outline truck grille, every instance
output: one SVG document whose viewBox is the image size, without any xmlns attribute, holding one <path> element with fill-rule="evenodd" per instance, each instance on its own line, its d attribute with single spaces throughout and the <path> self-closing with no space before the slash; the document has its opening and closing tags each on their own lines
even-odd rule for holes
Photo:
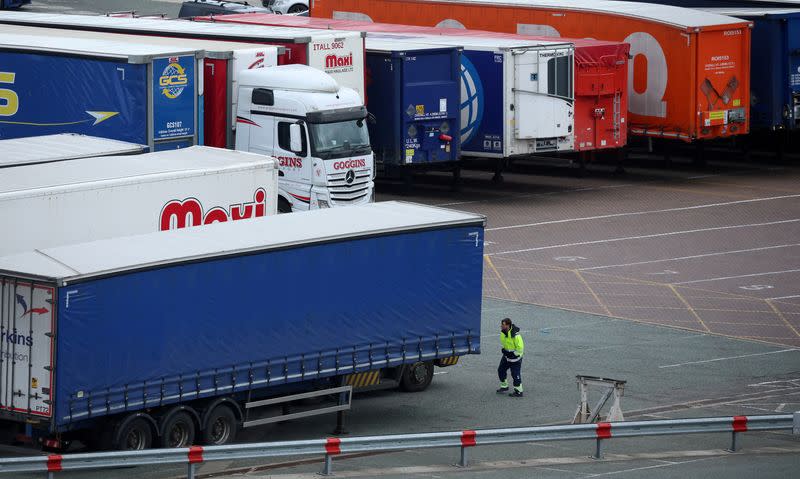
<svg viewBox="0 0 800 479">
<path fill-rule="evenodd" d="M 328 184 L 332 201 L 345 203 L 358 201 L 366 197 L 369 193 L 369 185 L 371 177 L 369 172 L 357 172 L 355 178 L 349 186 L 346 182 L 346 173 L 339 173 L 328 175 Z"/>
</svg>

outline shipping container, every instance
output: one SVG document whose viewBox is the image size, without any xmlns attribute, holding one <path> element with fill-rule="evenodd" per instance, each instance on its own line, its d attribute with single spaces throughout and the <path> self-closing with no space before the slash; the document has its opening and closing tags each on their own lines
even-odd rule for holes
<svg viewBox="0 0 800 479">
<path fill-rule="evenodd" d="M 431 46 L 367 38 L 367 108 L 374 120 L 369 122 L 370 139 L 378 168 L 390 176 L 400 174 L 409 169 L 458 169 L 460 137 L 460 78 L 461 50 L 455 47 Z"/>
<path fill-rule="evenodd" d="M 0 24 L 9 24 L 79 30 L 88 30 L 112 33 L 122 33 L 181 38 L 191 38 L 265 44 L 283 46 L 286 50 L 279 58 L 279 64 L 305 64 L 330 74 L 341 86 L 355 89 L 363 98 L 365 90 L 364 63 L 364 35 L 358 32 L 331 31 L 325 32 L 309 29 L 287 29 L 258 26 L 228 25 L 180 20 L 168 20 L 81 15 L 43 14 L 23 12 L 0 12 Z"/>
<path fill-rule="evenodd" d="M 199 93 L 202 99 L 199 103 L 202 121 L 199 137 L 201 143 L 207 146 L 234 148 L 234 135 L 237 101 L 238 74 L 240 70 L 276 66 L 279 55 L 284 53 L 285 49 L 281 46 L 269 46 L 261 44 L 181 38 L 158 37 L 147 35 L 110 34 L 102 32 L 58 29 L 56 34 L 61 37 L 95 40 L 101 39 L 174 48 L 187 48 L 204 52 L 202 89 Z M 45 36 L 52 35 L 55 29 L 12 25 L 5 25 L 2 30 L 6 33 Z"/>
<path fill-rule="evenodd" d="M 575 151 L 590 152 L 598 149 L 619 148 L 625 145 L 627 140 L 628 60 L 630 47 L 627 43 L 570 38 L 562 38 L 563 41 L 573 43 L 575 47 L 575 95 L 574 112 L 575 134 Z M 521 41 L 552 41 L 552 38 L 463 29 L 423 27 L 418 26 L 328 19 L 324 18 L 266 14 L 229 15 L 223 18 L 215 17 L 216 21 L 251 24 L 362 31 L 368 32 L 368 42 L 370 33 L 384 33 L 490 37 Z M 462 114 L 469 119 L 469 104 L 466 97 L 462 97 Z"/>
<path fill-rule="evenodd" d="M 308 415 L 297 408 L 287 416 L 255 420 L 258 405 L 268 402 L 279 405 L 299 391 L 340 392 L 360 376 L 388 382 L 395 372 L 422 370 L 422 380 L 399 373 L 401 386 L 419 391 L 431 382 L 434 364 L 451 364 L 461 356 L 480 353 L 481 304 L 484 218 L 479 215 L 405 203 L 387 202 L 342 209 L 319 210 L 300 215 L 280 215 L 269 220 L 245 221 L 49 248 L 0 258 L 0 320 L 13 339 L 0 342 L 0 357 L 13 358 L 0 368 L 0 415 L 9 421 L 26 422 L 62 441 L 77 437 L 91 443 L 120 448 L 145 448 L 154 443 L 167 447 L 230 442 L 240 428 Z M 177 414 L 190 415 L 176 442 L 172 432 Z M 218 426 L 229 426 L 226 437 L 214 433 Z M 296 287 L 314 279 L 320 288 Z"/>
<path fill-rule="evenodd" d="M 0 139 L 7 139 L 70 132 L 115 139 L 149 146 L 154 151 L 184 147 L 197 143 L 198 82 L 195 74 L 203 53 L 189 48 L 175 48 L 100 40 L 73 39 L 54 35 L 48 37 L 0 33 L 0 113 Z"/>
<path fill-rule="evenodd" d="M 109 139 L 69 133 L 4 140 L 0 140 L 0 168 L 96 157 L 135 154 L 143 153 L 148 150 L 147 146 Z"/>
<path fill-rule="evenodd" d="M 266 216 L 276 214 L 277 192 L 277 171 L 274 160 L 262 155 L 205 147 L 196 146 L 183 149 L 138 155 L 89 158 L 12 167 L 0 169 L 0 215 L 4 227 L 14 234 L 4 234 L 0 243 L 0 256 L 29 250 L 115 237 Z"/>
<path fill-rule="evenodd" d="M 585 37 L 629 43 L 633 59 L 629 64 L 628 112 L 629 130 L 632 134 L 681 139 L 687 141 L 724 137 L 748 133 L 749 127 L 750 53 L 750 23 L 726 16 L 669 6 L 599 0 L 453 0 L 326 0 L 314 2 L 311 16 L 354 20 L 464 28 L 546 36 Z"/>
</svg>

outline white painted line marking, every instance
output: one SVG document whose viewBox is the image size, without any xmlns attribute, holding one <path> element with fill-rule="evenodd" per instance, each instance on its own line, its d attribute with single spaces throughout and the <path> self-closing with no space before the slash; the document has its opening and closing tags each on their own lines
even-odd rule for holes
<svg viewBox="0 0 800 479">
<path fill-rule="evenodd" d="M 793 244 L 787 244 L 764 247 L 718 252 L 679 257 L 655 260 L 644 261 L 629 263 L 582 268 L 578 270 L 585 271 L 610 268 L 632 266 L 657 263 L 662 262 L 679 261 L 683 260 L 725 255 L 768 250 L 800 246 L 800 242 Z M 795 296 L 800 298 L 800 295 Z"/>
<path fill-rule="evenodd" d="M 775 412 L 782 412 L 786 406 L 788 404 L 786 403 L 781 403 L 775 410 Z"/>
<path fill-rule="evenodd" d="M 760 276 L 778 274 L 784 274 L 788 273 L 799 272 L 800 269 L 793 269 L 791 270 L 775 271 L 769 272 L 757 273 L 742 275 L 724 277 L 720 277 L 704 279 L 673 283 L 675 285 L 681 285 L 715 281 L 740 278 Z M 756 286 L 764 286 L 762 285 L 753 285 Z"/>
<path fill-rule="evenodd" d="M 788 352 L 796 351 L 800 351 L 800 349 L 794 348 L 781 350 L 771 351 L 762 353 L 758 353 L 729 357 L 716 358 L 707 360 L 695 361 L 675 364 L 659 366 L 659 369 L 668 368 L 678 367 L 687 365 L 700 364 L 723 361 L 728 360 L 738 359 L 768 355 L 777 354 Z"/>
<path fill-rule="evenodd" d="M 774 287 L 775 286 L 764 284 L 752 284 L 754 285 L 740 286 L 739 289 L 750 291 L 759 291 L 769 289 L 773 289 Z"/>
<path fill-rule="evenodd" d="M 800 295 L 791 295 L 787 296 L 783 296 L 779 297 L 767 298 L 769 300 L 776 300 L 785 299 L 796 298 L 800 298 Z"/>
<path fill-rule="evenodd" d="M 573 243 L 530 248 L 502 252 L 488 253 L 487 256 L 503 255 L 559 248 L 597 244 L 609 243 L 641 239 L 646 239 L 704 232 L 753 227 L 766 226 L 799 222 L 800 219 L 785 220 L 772 222 L 737 225 L 689 230 L 671 232 L 647 235 L 624 237 Z"/>
<path fill-rule="evenodd" d="M 544 196 L 550 196 L 558 194 L 567 193 L 602 190 L 636 186 L 635 184 L 623 184 L 621 185 L 612 185 L 597 187 L 589 187 L 573 189 L 566 189 L 541 193 L 518 195 L 509 195 L 505 197 L 480 200 L 472 200 L 437 204 L 433 206 L 443 207 L 456 206 L 460 205 L 482 203 L 512 199 L 529 198 Z"/>
<path fill-rule="evenodd" d="M 589 217 L 582 217 L 533 223 L 490 228 L 488 228 L 484 231 L 495 231 L 555 224 L 613 218 L 620 217 L 633 216 L 691 210 L 743 204 L 794 198 L 800 197 L 800 195 L 786 195 L 782 196 L 758 198 L 745 200 L 689 206 L 664 209 L 622 213 L 609 214 Z M 446 206 L 455 205 L 459 203 L 451 203 L 437 206 Z"/>
</svg>

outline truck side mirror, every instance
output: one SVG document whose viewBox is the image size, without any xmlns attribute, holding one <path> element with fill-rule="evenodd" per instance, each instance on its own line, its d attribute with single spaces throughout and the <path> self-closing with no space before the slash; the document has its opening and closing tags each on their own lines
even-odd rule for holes
<svg viewBox="0 0 800 479">
<path fill-rule="evenodd" d="M 290 138 L 290 148 L 292 152 L 298 153 L 303 150 L 302 143 L 302 134 L 301 125 L 297 123 L 292 123 L 289 128 Z"/>
<path fill-rule="evenodd" d="M 251 100 L 254 105 L 274 106 L 274 93 L 271 89 L 257 88 L 253 90 Z"/>
</svg>

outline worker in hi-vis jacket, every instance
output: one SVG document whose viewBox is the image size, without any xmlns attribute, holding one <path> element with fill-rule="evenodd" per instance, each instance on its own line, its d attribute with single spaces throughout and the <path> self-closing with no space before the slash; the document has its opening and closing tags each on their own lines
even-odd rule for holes
<svg viewBox="0 0 800 479">
<path fill-rule="evenodd" d="M 522 358 L 524 354 L 524 342 L 519 329 L 509 318 L 504 318 L 501 322 L 501 334 L 500 336 L 503 356 L 498 367 L 498 374 L 500 381 L 500 387 L 497 391 L 498 395 L 509 391 L 509 385 L 507 381 L 507 372 L 510 368 L 513 382 L 514 390 L 509 396 L 514 397 L 523 397 L 523 388 L 521 378 L 521 370 Z"/>
</svg>

